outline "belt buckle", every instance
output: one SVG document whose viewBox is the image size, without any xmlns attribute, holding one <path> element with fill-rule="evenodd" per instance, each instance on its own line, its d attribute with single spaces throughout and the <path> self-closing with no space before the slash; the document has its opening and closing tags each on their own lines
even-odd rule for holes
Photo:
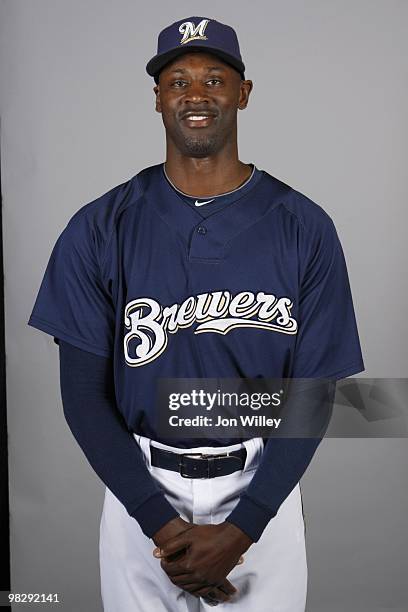
<svg viewBox="0 0 408 612">
<path fill-rule="evenodd" d="M 225 453 L 216 455 L 212 454 L 196 453 L 185 453 L 181 454 L 179 466 L 179 472 L 182 477 L 187 478 L 191 478 L 193 477 L 183 473 L 183 459 L 185 456 L 190 457 L 198 457 L 201 459 L 207 459 L 207 475 L 200 478 L 203 479 L 210 478 L 210 469 L 214 464 L 214 459 L 217 458 L 223 459 L 226 458 L 238 459 L 240 461 L 239 457 L 231 456 L 229 452 Z"/>
<path fill-rule="evenodd" d="M 190 478 L 192 477 L 188 475 L 184 473 L 183 472 L 183 466 L 184 468 L 183 459 L 185 457 L 194 457 L 199 456 L 197 457 L 201 457 L 204 455 L 201 453 L 182 453 L 184 454 L 180 454 L 179 471 L 180 475 L 185 478 Z"/>
</svg>

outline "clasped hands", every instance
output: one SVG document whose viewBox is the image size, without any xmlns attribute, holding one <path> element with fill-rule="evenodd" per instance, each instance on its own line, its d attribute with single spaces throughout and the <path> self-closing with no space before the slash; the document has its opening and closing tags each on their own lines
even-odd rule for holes
<svg viewBox="0 0 408 612">
<path fill-rule="evenodd" d="M 243 562 L 242 554 L 246 551 L 253 542 L 241 529 L 229 522 L 213 525 L 209 524 L 199 525 L 185 521 L 180 517 L 171 520 L 154 535 L 153 540 L 157 547 L 153 552 L 154 557 L 161 559 L 161 566 L 173 584 L 197 597 L 202 597 L 210 604 L 217 605 L 217 603 L 229 601 L 237 590 L 226 577 L 235 566 Z"/>
</svg>

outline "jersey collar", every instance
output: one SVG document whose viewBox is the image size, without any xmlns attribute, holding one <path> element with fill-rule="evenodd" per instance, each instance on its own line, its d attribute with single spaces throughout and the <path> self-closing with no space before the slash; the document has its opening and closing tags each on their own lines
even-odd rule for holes
<svg viewBox="0 0 408 612">
<path fill-rule="evenodd" d="M 251 181 L 240 190 L 237 190 L 237 199 L 225 207 L 204 219 L 197 210 L 187 204 L 174 188 L 170 184 L 164 175 L 162 164 L 157 164 L 139 173 L 145 197 L 166 225 L 174 231 L 182 240 L 187 250 L 188 258 L 192 260 L 217 261 L 224 259 L 229 242 L 257 222 L 271 210 L 271 198 L 273 204 L 279 204 L 276 200 L 279 195 L 281 183 L 263 171 L 257 170 Z M 272 181 L 268 181 L 268 176 Z M 146 170 L 150 171 L 147 175 Z"/>
</svg>

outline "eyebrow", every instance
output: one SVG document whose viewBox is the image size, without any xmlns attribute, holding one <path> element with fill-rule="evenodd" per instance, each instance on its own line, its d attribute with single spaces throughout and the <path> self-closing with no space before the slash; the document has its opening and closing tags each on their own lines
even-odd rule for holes
<svg viewBox="0 0 408 612">
<path fill-rule="evenodd" d="M 208 72 L 213 71 L 224 71 L 225 73 L 226 69 L 224 67 L 220 66 L 207 66 L 206 69 Z M 173 73 L 177 72 L 184 73 L 188 72 L 188 70 L 183 68 L 173 68 L 175 69 L 171 69 L 170 72 Z"/>
</svg>

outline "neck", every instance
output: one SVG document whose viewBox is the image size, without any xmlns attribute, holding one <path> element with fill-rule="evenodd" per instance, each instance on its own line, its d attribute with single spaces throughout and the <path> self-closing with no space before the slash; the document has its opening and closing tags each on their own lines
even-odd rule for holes
<svg viewBox="0 0 408 612">
<path fill-rule="evenodd" d="M 167 152 L 165 164 L 166 174 L 174 185 L 183 192 L 196 197 L 221 194 L 233 190 L 242 184 L 251 175 L 251 167 L 239 160 L 236 141 L 232 146 L 222 150 L 211 156 L 198 158 L 186 156 L 177 149 L 167 145 Z"/>
</svg>

